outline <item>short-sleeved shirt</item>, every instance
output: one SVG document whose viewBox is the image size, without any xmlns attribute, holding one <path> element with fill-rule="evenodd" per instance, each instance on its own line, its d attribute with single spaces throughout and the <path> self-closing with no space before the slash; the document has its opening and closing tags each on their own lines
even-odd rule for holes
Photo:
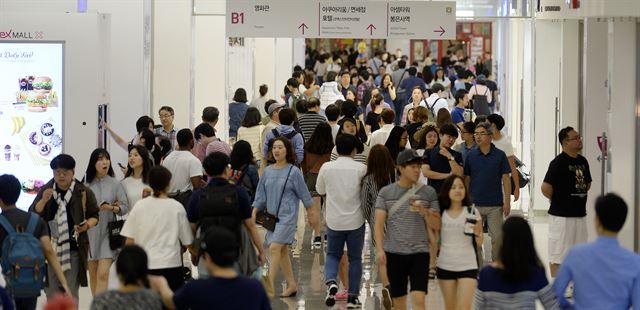
<svg viewBox="0 0 640 310">
<path fill-rule="evenodd" d="M 440 145 L 433 148 L 425 151 L 424 157 L 424 164 L 429 165 L 431 171 L 442 173 L 451 173 L 451 167 L 449 163 L 449 158 L 446 157 L 440 154 Z M 438 193 L 445 179 L 439 180 L 429 178 L 428 185 L 432 186 Z M 463 162 L 462 155 L 458 152 L 449 148 L 449 151 L 454 158 L 455 162 L 463 168 Z"/>
<path fill-rule="evenodd" d="M 464 117 L 465 109 L 456 106 L 451 112 L 452 122 L 453 124 L 464 123 L 465 121 Z"/>
<path fill-rule="evenodd" d="M 383 210 L 387 212 L 386 231 L 384 242 L 384 248 L 385 252 L 400 254 L 429 253 L 429 244 L 424 219 L 419 213 L 410 210 L 409 200 L 406 200 L 393 214 L 389 215 L 389 212 L 394 204 L 411 188 L 405 188 L 399 185 L 398 181 L 380 189 L 374 208 Z M 439 206 L 437 194 L 433 188 L 425 184 L 415 192 L 416 200 L 425 206 L 439 211 Z"/>
<path fill-rule="evenodd" d="M 492 144 L 490 150 L 487 154 L 482 153 L 479 147 L 473 148 L 468 155 L 464 167 L 464 175 L 471 177 L 470 186 L 470 191 L 473 202 L 477 207 L 490 206 L 503 206 L 502 175 L 512 172 L 508 160 L 504 152 L 498 149 Z"/>
<path fill-rule="evenodd" d="M 162 301 L 160 296 L 156 291 L 149 289 L 144 289 L 133 292 L 123 292 L 115 290 L 107 291 L 96 296 L 91 303 L 91 310 L 129 309 L 134 310 L 159 310 L 163 309 Z"/>
<path fill-rule="evenodd" d="M 492 142 L 496 147 L 497 148 L 501 150 L 505 153 L 507 157 L 514 156 L 514 152 L 513 147 L 509 138 L 503 135 L 502 135 L 501 139 L 497 140 L 493 139 Z"/>
<path fill-rule="evenodd" d="M 380 118 L 380 114 L 378 114 L 372 111 L 369 111 L 367 115 L 365 121 L 365 125 L 369 125 L 371 127 L 370 132 L 372 133 L 380 129 L 380 123 L 379 125 Z"/>
<path fill-rule="evenodd" d="M 162 164 L 165 167 L 172 173 L 171 184 L 171 188 L 170 193 L 185 192 L 193 189 L 193 186 L 191 182 L 191 177 L 199 176 L 203 175 L 202 170 L 203 170 L 201 162 L 189 151 L 176 150 L 170 153 L 164 160 Z"/>
<path fill-rule="evenodd" d="M 26 212 L 17 208 L 12 208 L 7 210 L 3 210 L 3 211 L 1 216 L 5 216 L 15 229 L 18 224 L 22 226 L 26 230 L 30 217 L 32 213 Z M 48 233 L 46 224 L 42 218 L 38 216 L 38 220 L 34 232 L 34 236 L 39 240 L 43 235 L 47 235 Z M 2 255 L 2 245 L 5 239 L 8 235 L 4 228 L 0 227 L 0 255 Z"/>
<path fill-rule="evenodd" d="M 219 309 L 244 309 L 267 310 L 271 309 L 270 303 L 266 293 L 261 283 L 254 279 L 239 277 L 230 279 L 215 277 L 210 278 L 194 280 L 187 283 L 180 289 L 175 294 L 173 298 L 174 303 L 178 309 L 207 310 L 214 308 Z"/>
<path fill-rule="evenodd" d="M 592 181 L 588 162 L 585 157 L 578 155 L 578 157 L 574 158 L 563 152 L 551 161 L 543 182 L 550 184 L 553 188 L 553 192 L 549 214 L 562 217 L 582 217 L 586 215 L 587 190 L 588 186 Z"/>
<path fill-rule="evenodd" d="M 326 117 L 315 112 L 307 112 L 299 117 L 298 121 L 302 132 L 305 143 L 309 140 L 316 128 L 320 123 L 327 122 Z"/>
<path fill-rule="evenodd" d="M 243 187 L 231 184 L 226 179 L 214 178 L 209 181 L 208 186 L 197 190 L 193 193 L 188 205 L 187 215 L 189 222 L 194 224 L 200 222 L 201 219 L 199 213 L 198 206 L 200 199 L 200 194 L 210 186 L 217 187 L 228 185 L 235 189 L 237 194 L 240 219 L 245 220 L 252 217 L 252 208 L 250 198 L 247 192 Z"/>
</svg>

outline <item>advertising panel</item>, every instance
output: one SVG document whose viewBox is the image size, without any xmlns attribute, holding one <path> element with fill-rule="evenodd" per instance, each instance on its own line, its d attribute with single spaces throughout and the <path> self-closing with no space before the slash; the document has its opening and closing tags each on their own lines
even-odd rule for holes
<svg viewBox="0 0 640 310">
<path fill-rule="evenodd" d="M 17 206 L 24 210 L 28 208 L 40 188 L 53 177 L 49 165 L 51 159 L 63 152 L 63 100 L 64 83 L 63 78 L 64 56 L 64 42 L 32 42 L 0 42 L 0 153 L 0 174 L 14 174 L 20 181 L 23 188 Z"/>
</svg>

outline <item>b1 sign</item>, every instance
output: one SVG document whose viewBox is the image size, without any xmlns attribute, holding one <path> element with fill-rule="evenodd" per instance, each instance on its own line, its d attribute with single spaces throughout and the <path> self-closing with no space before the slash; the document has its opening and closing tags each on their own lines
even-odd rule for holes
<svg viewBox="0 0 640 310">
<path fill-rule="evenodd" d="M 318 6 L 317 2 L 301 1 L 284 1 L 280 0 L 272 1 L 252 1 L 232 0 L 226 2 L 226 27 L 227 37 L 316 37 L 318 33 L 318 18 L 317 14 Z"/>
</svg>

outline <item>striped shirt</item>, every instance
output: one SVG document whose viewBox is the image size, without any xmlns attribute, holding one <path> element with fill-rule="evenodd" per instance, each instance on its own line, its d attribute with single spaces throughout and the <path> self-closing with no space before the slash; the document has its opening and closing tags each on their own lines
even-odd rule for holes
<svg viewBox="0 0 640 310">
<path fill-rule="evenodd" d="M 327 122 L 326 117 L 315 112 L 307 112 L 299 117 L 299 123 L 304 139 L 305 144 L 309 140 L 316 128 L 320 123 Z"/>
<path fill-rule="evenodd" d="M 251 146 L 254 156 L 255 160 L 262 160 L 263 156 L 262 154 L 263 136 L 262 134 L 265 126 L 261 125 L 257 125 L 252 127 L 240 127 L 238 130 L 237 141 L 243 140 L 248 142 Z"/>
<path fill-rule="evenodd" d="M 423 217 L 417 212 L 411 211 L 408 198 L 393 214 L 389 216 L 389 212 L 392 207 L 410 188 L 405 188 L 400 186 L 398 181 L 382 188 L 379 193 L 376 201 L 375 208 L 387 212 L 386 230 L 384 242 L 384 248 L 385 252 L 397 254 L 405 254 L 429 253 L 429 244 L 427 236 L 426 224 Z M 423 186 L 415 192 L 416 201 L 421 203 L 425 206 L 439 211 L 439 206 L 437 194 L 433 188 L 429 186 Z"/>
<path fill-rule="evenodd" d="M 545 309 L 560 309 L 551 285 L 547 280 L 544 268 L 531 266 L 532 277 L 528 281 L 519 283 L 509 283 L 502 278 L 502 270 L 489 265 L 482 269 L 479 275 L 478 287 L 475 294 L 474 309 L 536 309 L 536 300 L 540 300 Z"/>
</svg>

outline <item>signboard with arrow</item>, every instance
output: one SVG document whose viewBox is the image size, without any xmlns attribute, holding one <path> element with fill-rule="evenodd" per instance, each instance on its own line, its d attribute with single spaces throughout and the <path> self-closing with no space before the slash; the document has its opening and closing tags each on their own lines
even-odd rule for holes
<svg viewBox="0 0 640 310">
<path fill-rule="evenodd" d="M 228 37 L 295 37 L 318 38 L 383 38 L 443 40 L 456 38 L 455 1 L 349 1 L 327 0 L 304 1 L 298 0 L 227 0 L 226 32 Z"/>
</svg>

